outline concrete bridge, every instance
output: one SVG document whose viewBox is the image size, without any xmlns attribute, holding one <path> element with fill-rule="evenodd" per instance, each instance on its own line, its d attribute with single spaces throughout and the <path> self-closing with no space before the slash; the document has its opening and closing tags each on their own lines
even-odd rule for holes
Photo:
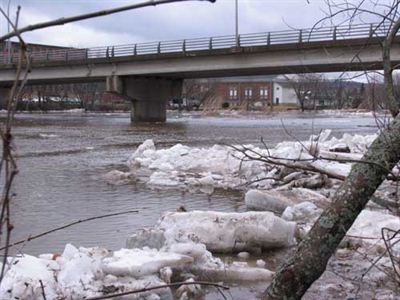
<svg viewBox="0 0 400 300">
<path fill-rule="evenodd" d="M 381 37 L 386 33 L 383 27 L 377 28 L 375 23 L 314 29 L 292 30 L 240 35 L 238 39 L 234 36 L 225 36 L 113 46 L 82 49 L 66 49 L 30 52 L 30 62 L 32 70 L 28 77 L 28 84 L 40 84 L 63 83 L 107 80 L 107 91 L 120 94 L 133 103 L 132 120 L 154 122 L 166 120 L 166 101 L 181 94 L 183 78 L 221 77 L 251 75 L 284 74 L 307 72 L 361 71 L 382 69 L 382 60 Z M 0 55 L 0 94 L 5 94 L 15 77 L 16 55 L 10 58 Z M 400 63 L 400 42 L 396 39 L 391 54 L 394 65 Z"/>
</svg>

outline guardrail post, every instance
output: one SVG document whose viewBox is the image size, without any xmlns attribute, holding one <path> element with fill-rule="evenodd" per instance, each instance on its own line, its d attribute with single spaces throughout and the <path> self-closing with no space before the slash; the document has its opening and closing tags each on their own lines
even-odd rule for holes
<svg viewBox="0 0 400 300">
<path fill-rule="evenodd" d="M 160 54 L 161 54 L 161 42 L 159 42 L 157 48 L 157 53 Z"/>
<path fill-rule="evenodd" d="M 111 57 L 114 57 L 114 45 L 111 49 Z"/>
<path fill-rule="evenodd" d="M 241 47 L 241 35 L 238 35 L 237 38 L 236 45 L 237 47 Z"/>
<path fill-rule="evenodd" d="M 337 39 L 337 26 L 334 26 L 333 33 L 333 41 L 336 41 Z"/>
<path fill-rule="evenodd" d="M 186 40 L 183 40 L 182 47 L 183 54 L 184 53 L 186 53 Z"/>
<path fill-rule="evenodd" d="M 209 50 L 212 50 L 213 48 L 213 39 L 214 38 L 210 37 L 209 42 Z"/>
<path fill-rule="evenodd" d="M 49 50 L 46 50 L 46 54 L 45 59 L 47 61 L 49 61 Z"/>
<path fill-rule="evenodd" d="M 68 55 L 69 57 L 68 53 L 69 55 L 68 50 L 66 50 L 65 55 L 65 61 L 67 62 L 69 58 Z"/>
<path fill-rule="evenodd" d="M 272 33 L 268 32 L 267 37 L 267 45 L 269 46 L 271 43 L 271 34 Z"/>
<path fill-rule="evenodd" d="M 106 52 L 106 58 L 109 58 L 109 47 L 107 47 Z"/>
<path fill-rule="evenodd" d="M 302 43 L 302 31 L 300 28 L 299 33 L 299 43 Z"/>
<path fill-rule="evenodd" d="M 85 49 L 85 55 L 87 61 L 89 57 L 89 49 Z"/>
<path fill-rule="evenodd" d="M 371 22 L 370 27 L 369 34 L 369 38 L 372 38 L 374 33 L 373 25 Z"/>
<path fill-rule="evenodd" d="M 137 54 L 137 44 L 135 44 L 134 47 L 133 55 L 136 56 Z"/>
</svg>

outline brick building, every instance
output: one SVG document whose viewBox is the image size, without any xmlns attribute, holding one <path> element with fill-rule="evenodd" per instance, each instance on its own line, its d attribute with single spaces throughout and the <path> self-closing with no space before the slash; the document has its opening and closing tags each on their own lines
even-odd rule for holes
<svg viewBox="0 0 400 300">
<path fill-rule="evenodd" d="M 223 100 L 223 107 L 242 107 L 253 108 L 262 107 L 266 106 L 270 104 L 272 100 L 272 81 L 266 80 L 249 80 L 242 79 L 238 80 L 231 80 L 223 82 L 219 82 L 217 90 L 219 95 Z"/>
<path fill-rule="evenodd" d="M 263 109 L 271 105 L 289 105 L 293 107 L 297 107 L 297 99 L 291 90 L 290 86 L 279 81 L 277 81 L 276 76 L 252 76 L 250 77 L 240 77 L 226 78 L 210 79 L 192 80 L 185 83 L 183 91 L 183 96 L 189 98 L 197 99 L 202 103 L 204 108 L 215 108 L 213 109 L 227 108 L 252 110 Z"/>
</svg>

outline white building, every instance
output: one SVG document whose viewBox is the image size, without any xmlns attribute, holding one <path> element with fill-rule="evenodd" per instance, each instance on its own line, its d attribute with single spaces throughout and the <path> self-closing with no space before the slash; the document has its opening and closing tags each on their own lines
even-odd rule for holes
<svg viewBox="0 0 400 300">
<path fill-rule="evenodd" d="M 297 96 L 294 89 L 293 88 L 288 82 L 278 80 L 274 80 L 273 83 L 273 103 L 276 105 L 282 104 L 291 105 L 297 105 L 299 104 Z"/>
</svg>

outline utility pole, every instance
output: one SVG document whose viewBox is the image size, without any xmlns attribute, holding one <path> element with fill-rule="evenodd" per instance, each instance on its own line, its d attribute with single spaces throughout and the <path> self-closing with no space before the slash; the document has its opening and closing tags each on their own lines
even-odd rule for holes
<svg viewBox="0 0 400 300">
<path fill-rule="evenodd" d="M 235 0 L 235 31 L 236 47 L 238 48 L 240 47 L 239 30 L 239 23 L 238 25 L 239 19 L 238 4 L 238 0 Z"/>
</svg>

